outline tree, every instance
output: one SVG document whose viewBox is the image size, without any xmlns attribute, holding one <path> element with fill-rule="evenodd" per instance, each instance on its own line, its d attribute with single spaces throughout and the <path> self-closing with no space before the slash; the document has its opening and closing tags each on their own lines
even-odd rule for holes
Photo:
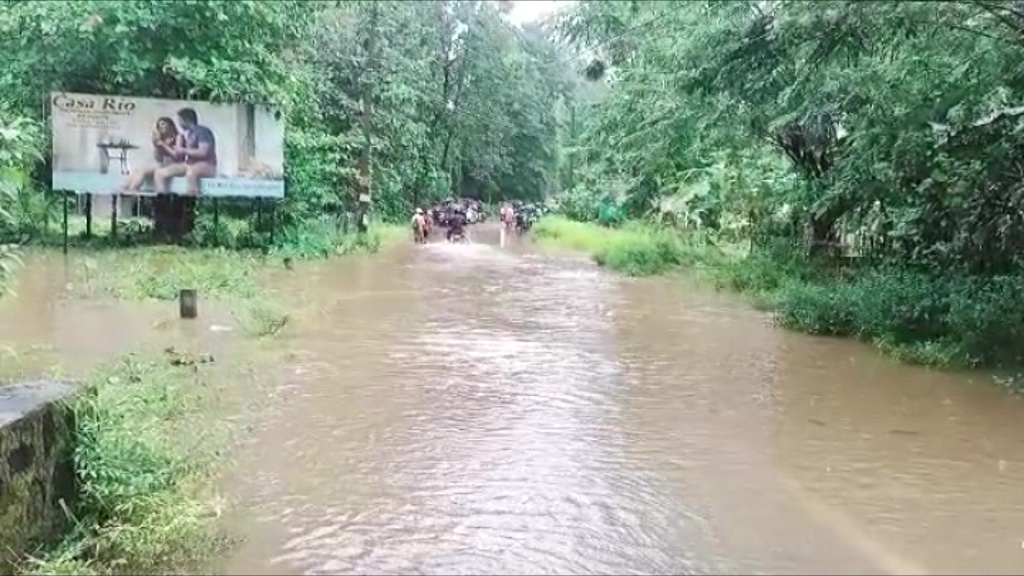
<svg viewBox="0 0 1024 576">
<path fill-rule="evenodd" d="M 625 183 L 625 203 L 636 216 L 666 207 L 708 213 L 708 202 L 722 206 L 719 216 L 749 229 L 787 235 L 807 226 L 812 246 L 837 241 L 844 230 L 864 237 L 873 258 L 988 274 L 1018 269 L 1022 233 L 1016 157 L 1021 143 L 1016 99 L 1022 79 L 1015 4 L 1004 2 L 776 2 L 700 2 L 684 3 L 582 2 L 559 23 L 563 37 L 598 58 L 587 70 L 610 90 L 595 108 L 584 136 L 586 155 L 600 181 Z M 698 181 L 707 194 L 690 194 Z M 754 182 L 775 182 L 768 190 Z"/>
</svg>

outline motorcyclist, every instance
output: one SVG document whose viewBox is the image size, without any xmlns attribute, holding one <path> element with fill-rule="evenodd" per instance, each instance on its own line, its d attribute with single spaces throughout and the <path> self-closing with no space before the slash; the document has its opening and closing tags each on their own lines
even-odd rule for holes
<svg viewBox="0 0 1024 576">
<path fill-rule="evenodd" d="M 522 205 L 515 210 L 515 227 L 518 233 L 523 233 L 529 230 L 530 225 L 528 209 L 525 205 Z"/>
<path fill-rule="evenodd" d="M 463 238 L 465 233 L 464 229 L 466 224 L 466 217 L 461 208 L 456 206 L 449 217 L 447 225 L 446 239 L 449 241 L 456 237 Z"/>
</svg>

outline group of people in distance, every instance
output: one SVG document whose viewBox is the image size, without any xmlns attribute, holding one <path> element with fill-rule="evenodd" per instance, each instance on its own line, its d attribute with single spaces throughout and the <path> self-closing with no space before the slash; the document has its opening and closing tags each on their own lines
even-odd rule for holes
<svg viewBox="0 0 1024 576">
<path fill-rule="evenodd" d="M 430 209 L 416 208 L 411 221 L 415 243 L 426 243 L 434 226 L 441 226 L 447 228 L 445 237 L 448 242 L 463 242 L 468 240 L 464 228 L 469 224 L 484 220 L 486 216 L 479 202 L 471 200 L 456 201 L 451 200 Z M 503 202 L 499 212 L 503 230 L 523 233 L 529 230 L 536 212 L 532 205 L 513 202 Z"/>
<path fill-rule="evenodd" d="M 463 242 L 467 240 L 465 228 L 470 222 L 478 220 L 477 215 L 482 212 L 478 201 L 461 201 L 449 200 L 444 203 L 428 209 L 416 208 L 411 222 L 416 243 L 426 243 L 434 226 L 441 226 L 446 228 L 446 240 L 450 242 Z"/>
</svg>

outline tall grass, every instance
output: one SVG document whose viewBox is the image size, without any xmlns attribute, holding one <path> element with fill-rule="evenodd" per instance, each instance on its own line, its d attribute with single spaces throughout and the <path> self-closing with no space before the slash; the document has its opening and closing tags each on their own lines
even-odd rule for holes
<svg viewBox="0 0 1024 576">
<path fill-rule="evenodd" d="M 190 363 L 179 356 L 126 357 L 96 374 L 73 405 L 77 438 L 74 459 L 80 485 L 78 499 L 72 511 L 73 529 L 56 550 L 26 563 L 23 572 L 34 574 L 124 574 L 186 572 L 195 570 L 199 562 L 218 550 L 225 540 L 216 533 L 214 521 L 219 509 L 216 498 L 208 490 L 208 478 L 225 435 L 203 417 L 202 407 L 213 393 L 209 368 L 199 356 Z"/>
<path fill-rule="evenodd" d="M 592 224 L 576 222 L 559 216 L 549 216 L 539 221 L 533 228 L 534 233 L 542 242 L 590 253 L 598 265 L 632 276 L 644 276 L 662 273 L 682 265 L 695 264 L 718 250 L 705 246 L 696 245 L 693 241 L 666 229 L 631 222 L 622 228 L 607 228 Z"/>
</svg>

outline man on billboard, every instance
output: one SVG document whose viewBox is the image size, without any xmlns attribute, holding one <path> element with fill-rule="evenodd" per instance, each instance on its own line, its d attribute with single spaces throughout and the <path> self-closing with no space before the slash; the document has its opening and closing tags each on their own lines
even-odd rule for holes
<svg viewBox="0 0 1024 576">
<path fill-rule="evenodd" d="M 171 178 L 185 176 L 186 194 L 196 196 L 200 194 L 200 178 L 216 176 L 217 160 L 215 134 L 206 126 L 199 124 L 196 112 L 190 108 L 183 108 L 177 112 L 178 123 L 184 135 L 183 145 L 174 147 L 174 155 L 176 162 L 158 169 L 154 172 L 154 187 L 157 194 L 168 194 Z"/>
</svg>

